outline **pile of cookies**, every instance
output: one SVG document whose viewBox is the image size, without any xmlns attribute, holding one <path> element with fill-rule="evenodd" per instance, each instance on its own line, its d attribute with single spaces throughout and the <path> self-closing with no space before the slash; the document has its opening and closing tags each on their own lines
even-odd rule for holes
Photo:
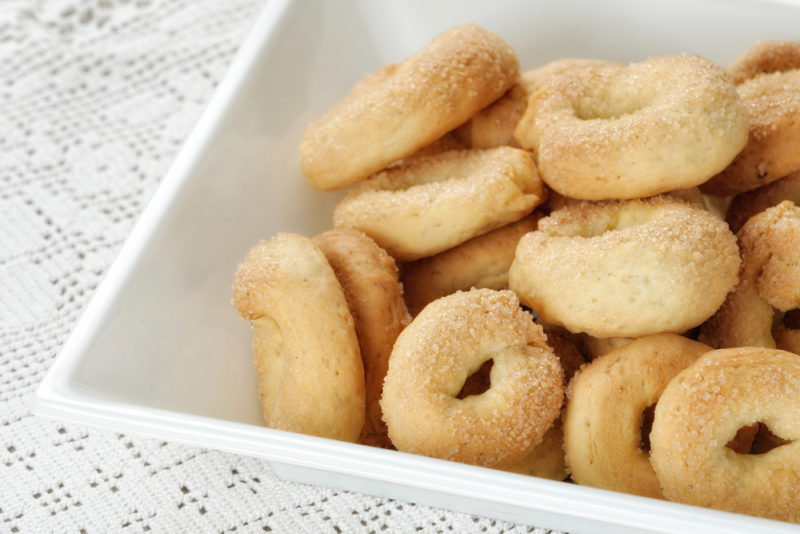
<svg viewBox="0 0 800 534">
<path fill-rule="evenodd" d="M 446 30 L 417 54 L 364 77 L 345 98 L 306 130 L 299 149 L 301 168 L 310 186 L 327 191 L 351 188 L 334 210 L 333 229 L 313 237 L 283 232 L 253 246 L 234 275 L 234 305 L 253 326 L 253 346 L 264 418 L 270 427 L 715 508 L 800 523 L 800 320 L 800 194 L 800 44 L 771 42 L 755 45 L 727 68 L 692 53 L 653 58 L 628 65 L 593 59 L 564 59 L 522 72 L 515 52 L 500 36 L 472 24 Z"/>
</svg>

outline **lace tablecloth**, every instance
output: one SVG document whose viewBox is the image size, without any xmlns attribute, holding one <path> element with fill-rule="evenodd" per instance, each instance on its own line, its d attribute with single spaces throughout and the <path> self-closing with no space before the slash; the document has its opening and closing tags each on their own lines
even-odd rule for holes
<svg viewBox="0 0 800 534">
<path fill-rule="evenodd" d="M 266 461 L 42 418 L 29 411 L 32 396 L 202 110 L 262 6 L 262 0 L 5 0 L 0 3 L 0 532 L 227 532 L 231 531 L 326 532 L 543 532 L 537 529 L 370 496 L 286 482 L 275 477 Z"/>
</svg>

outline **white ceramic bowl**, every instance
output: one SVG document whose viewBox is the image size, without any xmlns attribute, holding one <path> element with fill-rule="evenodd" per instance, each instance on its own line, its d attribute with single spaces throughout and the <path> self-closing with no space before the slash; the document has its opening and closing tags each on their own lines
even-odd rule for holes
<svg viewBox="0 0 800 534">
<path fill-rule="evenodd" d="M 396 62 L 423 47 L 431 38 L 450 26 L 473 21 L 499 34 L 517 50 L 524 70 L 561 57 L 593 57 L 627 62 L 670 53 L 695 52 L 726 65 L 750 44 L 762 39 L 798 39 L 800 7 L 797 3 L 705 0 L 522 1 L 401 1 L 298 2 L 270 0 L 208 108 L 158 190 L 35 397 L 34 410 L 40 414 L 267 458 L 280 476 L 571 532 L 693 532 L 701 524 L 704 532 L 797 532 L 796 526 L 367 447 L 268 429 L 261 422 L 250 348 L 250 331 L 230 304 L 232 275 L 249 246 L 282 230 L 312 235 L 330 226 L 332 207 L 342 194 L 319 193 L 306 184 L 300 173 L 296 149 L 305 127 L 344 95 L 362 75 L 388 62 Z"/>
</svg>

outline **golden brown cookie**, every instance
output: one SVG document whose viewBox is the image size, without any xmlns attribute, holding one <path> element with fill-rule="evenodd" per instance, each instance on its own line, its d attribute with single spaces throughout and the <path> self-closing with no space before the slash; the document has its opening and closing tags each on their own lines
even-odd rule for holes
<svg viewBox="0 0 800 534">
<path fill-rule="evenodd" d="M 474 289 L 468 292 L 459 292 L 437 300 L 425 308 L 399 336 L 391 357 L 381 404 L 392 442 L 399 450 L 472 464 L 502 468 L 518 462 L 538 444 L 559 414 L 563 398 L 563 372 L 558 360 L 546 343 L 543 331 L 520 306 L 514 294 L 507 290 Z M 488 360 L 492 360 L 489 389 L 480 394 L 457 398 L 466 380 Z"/>
<path fill-rule="evenodd" d="M 363 369 L 353 320 L 339 282 L 324 255 L 310 240 L 298 234 L 280 233 L 268 241 L 262 241 L 250 249 L 235 273 L 233 303 L 240 313 L 253 326 L 253 347 L 262 409 L 267 427 L 355 442 L 363 427 L 365 412 L 365 387 Z"/>
<path fill-rule="evenodd" d="M 709 351 L 680 373 L 667 385 L 656 406 L 651 439 L 651 461 L 666 498 L 679 502 L 792 522 L 800 522 L 800 501 L 797 497 L 800 486 L 800 385 L 800 356 L 779 350 L 753 347 Z M 755 422 L 766 422 L 771 431 L 784 440 L 791 441 L 762 454 L 736 454 L 726 446 L 739 429 Z"/>
<path fill-rule="evenodd" d="M 442 33 L 423 49 L 399 64 L 385 66 L 358 83 L 346 98 L 308 128 L 300 144 L 299 153 L 302 171 L 311 185 L 322 190 L 337 189 L 361 180 L 414 153 L 465 122 L 477 112 L 499 98 L 517 81 L 519 74 L 518 58 L 509 45 L 498 36 L 473 24 L 454 27 Z"/>
<path fill-rule="evenodd" d="M 436 254 L 523 217 L 544 200 L 545 190 L 533 161 L 526 151 L 508 146 L 484 150 L 456 150 L 398 165 L 377 174 L 353 188 L 334 209 L 334 226 L 349 227 L 363 231 L 399 261 L 410 261 Z"/>
<path fill-rule="evenodd" d="M 574 481 L 581 484 L 661 499 L 662 495 L 655 473 L 650 465 L 648 451 L 642 449 L 642 423 L 645 411 L 649 407 L 656 404 L 662 392 L 672 378 L 711 348 L 705 345 L 674 334 L 658 334 L 641 338 L 601 356 L 583 368 L 570 383 L 564 417 L 564 440 L 567 462 Z"/>
<path fill-rule="evenodd" d="M 745 81 L 737 87 L 746 108 L 749 119 L 749 132 L 747 142 L 729 166 L 700 186 L 703 192 L 719 196 L 734 195 L 763 186 L 800 169 L 800 153 L 797 149 L 800 143 L 800 69 L 760 75 Z"/>
<path fill-rule="evenodd" d="M 396 338 L 411 320 L 405 305 L 395 261 L 371 239 L 356 230 L 343 228 L 326 231 L 314 237 L 312 241 L 324 254 L 342 287 L 350 311 L 353 318 L 363 363 L 366 389 L 366 417 L 359 439 L 360 443 L 385 447 L 390 446 L 379 403 L 389 358 Z"/>
<path fill-rule="evenodd" d="M 785 71 L 800 68 L 800 43 L 785 41 L 762 41 L 750 47 L 743 53 L 728 67 L 728 71 L 737 85 L 760 74 Z"/>
<path fill-rule="evenodd" d="M 740 261 L 735 237 L 724 222 L 704 209 L 666 196 L 645 199 L 572 205 L 556 211 L 539 221 L 537 230 L 527 234 L 520 240 L 514 261 L 509 271 L 509 287 L 518 294 L 522 303 L 536 311 L 544 322 L 563 326 L 573 333 L 583 332 L 599 338 L 634 337 L 665 332 L 681 333 L 702 323 L 716 311 L 736 284 Z"/>
<path fill-rule="evenodd" d="M 515 137 L 522 147 L 534 151 L 542 178 L 551 188 L 568 197 L 592 200 L 637 198 L 699 185 L 724 169 L 747 142 L 747 113 L 732 81 L 723 68 L 699 56 L 684 54 L 650 59 L 624 67 L 606 63 L 568 70 L 553 76 L 530 98 L 525 114 L 516 128 Z"/>
<path fill-rule="evenodd" d="M 781 348 L 794 351 L 797 347 L 793 343 L 797 327 L 786 327 L 780 320 L 782 315 L 800 306 L 800 209 L 790 201 L 785 201 L 750 218 L 737 234 L 742 258 L 739 282 L 720 308 L 701 328 L 700 340 L 716 348 L 724 348 L 746 346 Z M 778 344 L 775 338 L 782 340 L 786 340 Z"/>
</svg>

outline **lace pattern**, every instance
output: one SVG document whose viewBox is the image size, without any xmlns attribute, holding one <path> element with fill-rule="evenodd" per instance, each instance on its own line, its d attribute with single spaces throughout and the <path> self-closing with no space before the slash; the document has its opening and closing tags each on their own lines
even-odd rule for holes
<svg viewBox="0 0 800 534">
<path fill-rule="evenodd" d="M 342 491 L 291 483 L 276 478 L 267 461 L 34 417 L 29 410 L 30 399 L 167 168 L 197 119 L 263 3 L 253 0 L 6 0 L 0 6 L 0 325 L 0 532 L 378 532 L 545 532 L 537 529 Z"/>
</svg>

